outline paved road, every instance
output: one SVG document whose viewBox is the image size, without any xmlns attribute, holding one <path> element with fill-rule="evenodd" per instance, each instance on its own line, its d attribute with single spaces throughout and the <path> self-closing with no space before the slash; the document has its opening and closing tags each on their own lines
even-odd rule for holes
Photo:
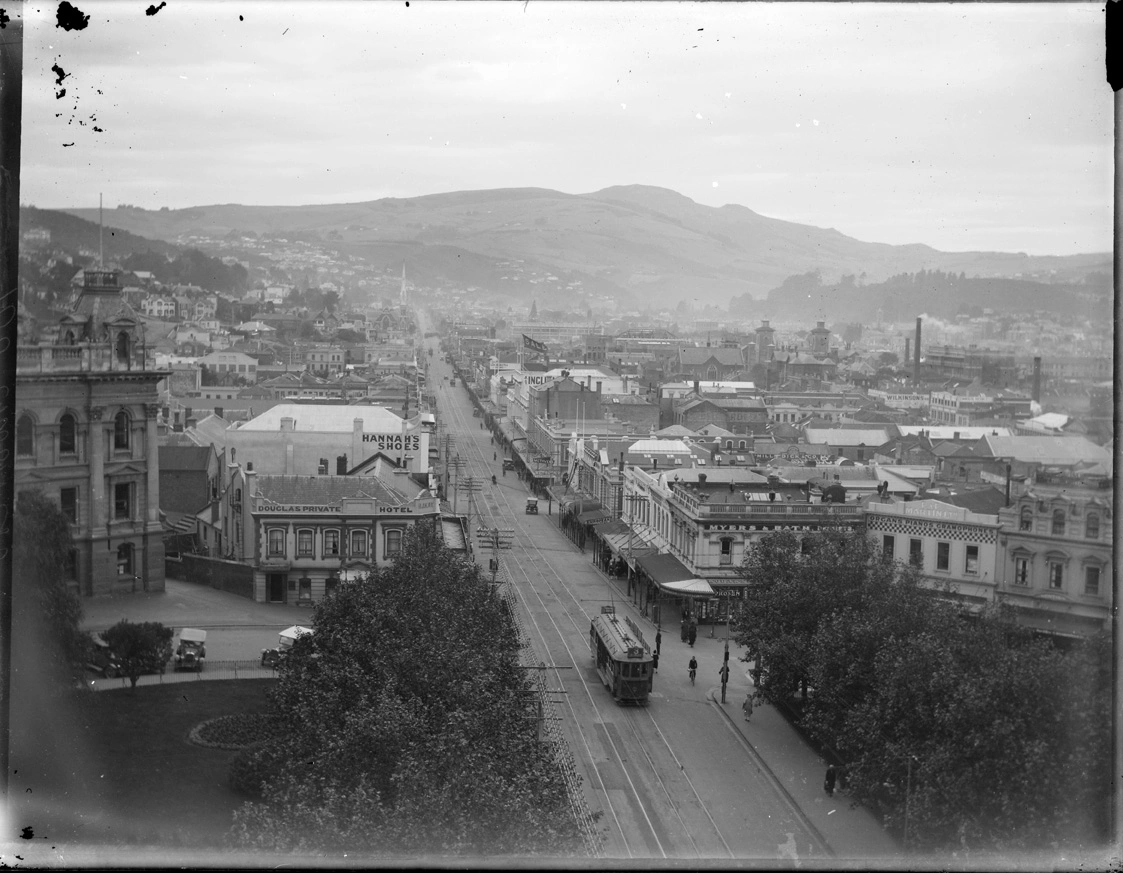
<svg viewBox="0 0 1123 873">
<path fill-rule="evenodd" d="M 475 508 L 485 525 L 514 528 L 514 548 L 504 554 L 505 571 L 517 590 L 525 624 L 538 657 L 552 676 L 564 733 L 577 760 L 588 805 L 600 813 L 605 856 L 612 859 L 741 860 L 824 863 L 867 860 L 883 866 L 899 856 L 899 848 L 866 810 L 850 808 L 844 797 L 827 798 L 821 786 L 826 765 L 772 707 L 760 706 L 746 724 L 739 705 L 752 686 L 736 646 L 731 646 L 731 664 L 736 670 L 727 690 L 727 704 L 721 705 L 718 673 L 724 648 L 724 627 L 712 638 L 705 627 L 692 650 L 678 638 L 676 617 L 663 616 L 672 630 L 663 634 L 660 664 L 650 705 L 641 709 L 619 707 L 612 701 L 593 668 L 587 641 L 589 618 L 610 601 L 635 621 L 651 641 L 656 628 L 631 605 L 622 582 L 608 578 L 557 529 L 557 517 L 524 515 L 526 489 L 511 473 L 491 487 L 490 474 L 498 471 L 488 433 L 479 429 L 465 388 L 446 386 L 450 368 L 435 354 L 430 371 L 445 386 L 437 390 L 442 428 L 455 437 L 458 453 L 469 462 L 466 474 L 483 478 L 486 483 Z M 686 664 L 693 653 L 700 663 L 698 685 L 690 685 Z"/>
</svg>

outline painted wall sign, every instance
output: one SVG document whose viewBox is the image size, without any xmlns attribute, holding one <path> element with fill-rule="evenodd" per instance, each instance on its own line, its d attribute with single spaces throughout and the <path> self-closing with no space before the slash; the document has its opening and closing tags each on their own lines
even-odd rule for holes
<svg viewBox="0 0 1123 873">
<path fill-rule="evenodd" d="M 362 439 L 363 443 L 374 443 L 378 451 L 419 451 L 421 446 L 421 440 L 419 435 L 407 434 L 364 433 Z"/>
</svg>

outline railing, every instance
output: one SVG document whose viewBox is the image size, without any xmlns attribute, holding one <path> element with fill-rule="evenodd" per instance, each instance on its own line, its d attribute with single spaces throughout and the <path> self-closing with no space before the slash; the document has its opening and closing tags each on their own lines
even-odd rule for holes
<svg viewBox="0 0 1123 873">
<path fill-rule="evenodd" d="M 99 372 L 156 370 L 154 361 L 147 358 L 147 348 L 143 345 L 135 346 L 125 359 L 120 359 L 114 346 L 109 343 L 82 343 L 74 345 L 21 345 L 17 347 L 17 372 L 32 371 L 41 373 L 62 372 Z"/>
<path fill-rule="evenodd" d="M 277 673 L 274 668 L 261 666 L 260 659 L 246 660 L 204 661 L 202 669 L 198 672 L 189 669 L 175 670 L 173 661 L 168 663 L 164 673 L 146 674 L 139 677 L 137 686 L 166 684 L 210 680 L 249 679 L 276 678 Z M 112 690 L 132 687 L 128 677 L 119 676 L 112 679 L 101 677 L 92 672 L 86 672 L 84 686 L 92 691 Z"/>
<path fill-rule="evenodd" d="M 863 509 L 855 504 L 827 504 L 788 503 L 778 499 L 774 502 L 744 503 L 724 503 L 710 502 L 704 503 L 691 496 L 680 494 L 676 495 L 683 508 L 700 517 L 726 516 L 764 520 L 775 519 L 780 523 L 790 518 L 806 519 L 810 518 L 821 519 L 860 517 Z"/>
</svg>

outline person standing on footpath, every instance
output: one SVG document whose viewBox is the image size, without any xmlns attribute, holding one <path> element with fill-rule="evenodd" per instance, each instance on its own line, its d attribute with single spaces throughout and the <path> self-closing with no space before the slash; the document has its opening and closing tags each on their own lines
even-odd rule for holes
<svg viewBox="0 0 1123 873">
<path fill-rule="evenodd" d="M 749 721 L 753 711 L 752 695 L 751 693 L 746 696 L 743 706 L 744 717 L 746 721 Z"/>
<path fill-rule="evenodd" d="M 727 663 L 723 663 L 719 670 L 719 674 L 721 683 L 721 701 L 724 705 L 726 701 L 726 690 L 730 671 Z"/>
<path fill-rule="evenodd" d="M 659 653 L 657 648 L 652 654 L 652 659 L 653 671 L 657 671 L 658 667 L 659 657 Z"/>
<path fill-rule="evenodd" d="M 661 631 L 657 630 L 655 638 L 655 650 L 656 654 L 659 654 L 661 650 Z"/>
<path fill-rule="evenodd" d="M 837 771 L 834 764 L 830 764 L 827 769 L 825 776 L 824 789 L 828 797 L 833 797 L 837 776 Z"/>
<path fill-rule="evenodd" d="M 688 641 L 690 646 L 693 647 L 697 637 L 697 624 L 692 620 L 689 625 L 688 630 Z"/>
</svg>

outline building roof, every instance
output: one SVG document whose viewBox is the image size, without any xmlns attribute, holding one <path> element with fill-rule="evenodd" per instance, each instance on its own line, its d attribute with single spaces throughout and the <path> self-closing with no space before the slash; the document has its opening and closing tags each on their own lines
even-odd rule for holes
<svg viewBox="0 0 1123 873">
<path fill-rule="evenodd" d="M 402 431 L 404 420 L 386 408 L 375 406 L 339 404 L 321 404 L 313 406 L 291 403 L 280 403 L 240 426 L 242 431 L 280 431 L 282 418 L 292 418 L 294 431 L 336 433 L 354 431 L 354 419 L 362 419 L 364 432 L 381 432 Z"/>
<path fill-rule="evenodd" d="M 206 471 L 215 452 L 213 445 L 164 445 L 159 448 L 158 455 L 159 470 L 164 471 Z"/>
<path fill-rule="evenodd" d="M 1014 432 L 1009 427 L 987 426 L 969 426 L 897 425 L 902 436 L 914 436 L 927 435 L 931 441 L 956 439 L 960 440 L 975 441 L 986 435 L 994 435 L 1006 437 L 1013 436 Z"/>
<path fill-rule="evenodd" d="M 739 349 L 720 347 L 693 347 L 679 349 L 678 357 L 680 365 L 695 366 L 705 364 L 712 359 L 724 366 L 740 367 L 744 365 L 744 360 Z"/>
<path fill-rule="evenodd" d="M 409 502 L 407 498 L 395 489 L 389 487 L 376 477 L 360 476 L 326 476 L 266 475 L 258 477 L 257 495 L 275 503 L 288 505 L 295 504 L 336 505 L 344 498 L 372 498 L 389 505 L 400 506 Z"/>
<path fill-rule="evenodd" d="M 814 443 L 842 447 L 879 447 L 890 441 L 889 432 L 884 428 L 863 428 L 859 429 L 845 428 L 822 428 L 806 427 L 803 432 L 808 443 Z"/>
<path fill-rule="evenodd" d="M 924 499 L 936 499 L 945 503 L 965 509 L 972 513 L 995 515 L 1006 505 L 1004 491 L 994 486 L 985 487 L 963 492 L 950 491 L 946 488 L 923 491 L 920 496 Z"/>
<path fill-rule="evenodd" d="M 1111 463 L 1111 452 L 1080 436 L 984 436 L 975 447 L 975 456 L 1012 459 L 1019 462 L 1036 463 L 1046 466 L 1071 466 L 1082 464 Z"/>
</svg>

